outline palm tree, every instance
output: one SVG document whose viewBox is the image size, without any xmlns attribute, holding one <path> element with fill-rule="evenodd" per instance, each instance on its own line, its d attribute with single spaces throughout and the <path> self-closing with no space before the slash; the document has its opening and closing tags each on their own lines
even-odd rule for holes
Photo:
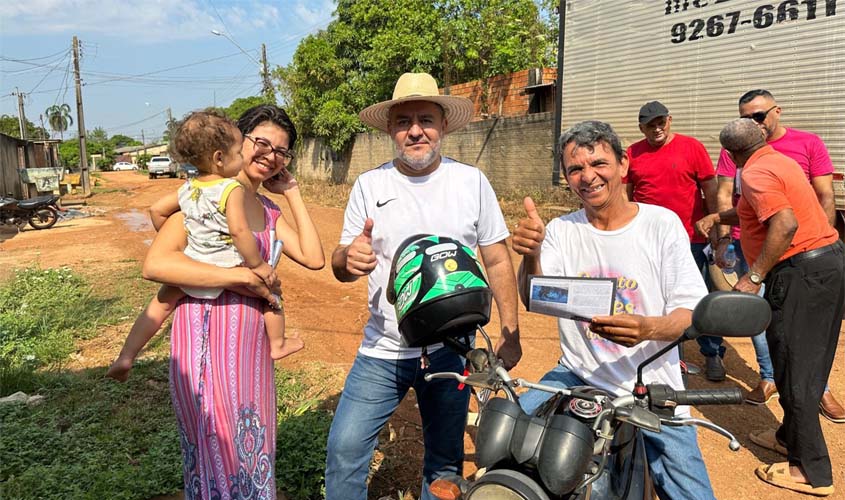
<svg viewBox="0 0 845 500">
<path fill-rule="evenodd" d="M 70 112 L 71 110 L 70 106 L 66 104 L 60 105 L 53 105 L 47 108 L 45 111 L 51 130 L 60 132 L 60 137 L 63 141 L 63 134 L 73 122 Z"/>
</svg>

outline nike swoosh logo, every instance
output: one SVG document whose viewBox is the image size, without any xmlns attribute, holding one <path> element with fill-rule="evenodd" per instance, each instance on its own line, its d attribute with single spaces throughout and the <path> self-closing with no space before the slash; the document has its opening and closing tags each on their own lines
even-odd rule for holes
<svg viewBox="0 0 845 500">
<path fill-rule="evenodd" d="M 379 208 L 383 207 L 384 206 L 388 203 L 397 199 L 398 198 L 392 198 L 383 202 L 379 201 L 376 202 L 376 206 Z"/>
</svg>

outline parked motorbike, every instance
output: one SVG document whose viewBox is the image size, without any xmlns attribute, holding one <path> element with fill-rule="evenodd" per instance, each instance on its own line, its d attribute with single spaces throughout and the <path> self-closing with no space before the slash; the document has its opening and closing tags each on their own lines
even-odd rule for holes
<svg viewBox="0 0 845 500">
<path fill-rule="evenodd" d="M 11 197 L 0 197 L 0 225 L 16 226 L 20 231 L 27 223 L 35 229 L 47 229 L 51 227 L 57 222 L 59 215 L 58 201 L 59 197 L 55 195 L 46 195 L 20 201 Z"/>
<path fill-rule="evenodd" d="M 512 378 L 493 353 L 491 341 L 480 325 L 476 329 L 487 342 L 487 349 L 470 349 L 468 344 L 448 338 L 446 344 L 464 353 L 471 369 L 463 374 L 447 372 L 427 374 L 426 380 L 439 378 L 452 379 L 477 389 L 505 395 L 492 398 L 481 408 L 476 438 L 476 465 L 487 470 L 474 482 L 455 475 L 441 478 L 430 484 L 431 492 L 440 500 L 521 500 L 652 499 L 652 490 L 641 429 L 659 433 L 663 426 L 698 425 L 728 437 L 730 450 L 737 451 L 741 445 L 731 433 L 714 423 L 696 418 L 674 417 L 674 411 L 677 405 L 715 405 L 742 404 L 743 398 L 740 389 L 675 390 L 664 384 L 643 384 L 642 369 L 682 342 L 703 335 L 730 337 L 752 336 L 767 328 L 771 313 L 768 304 L 758 296 L 733 292 L 714 292 L 702 299 L 693 312 L 692 323 L 682 336 L 638 366 L 637 383 L 630 394 L 615 398 L 601 389 L 585 386 L 564 389 Z M 517 388 L 536 389 L 555 394 L 529 416 L 518 405 Z"/>
</svg>

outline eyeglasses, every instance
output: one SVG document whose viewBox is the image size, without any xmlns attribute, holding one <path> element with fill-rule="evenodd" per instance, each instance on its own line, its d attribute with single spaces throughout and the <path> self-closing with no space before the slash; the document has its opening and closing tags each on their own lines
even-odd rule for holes
<svg viewBox="0 0 845 500">
<path fill-rule="evenodd" d="M 268 140 L 260 137 L 255 138 L 249 135 L 244 134 L 244 137 L 252 141 L 254 145 L 254 151 L 257 156 L 266 156 L 273 152 L 275 162 L 282 165 L 290 163 L 295 157 L 294 153 L 284 148 L 274 148 Z"/>
<path fill-rule="evenodd" d="M 777 108 L 777 104 L 764 112 L 762 111 L 755 112 L 749 115 L 743 115 L 739 118 L 749 118 L 753 120 L 758 123 L 763 123 L 765 120 L 769 112 Z"/>
</svg>

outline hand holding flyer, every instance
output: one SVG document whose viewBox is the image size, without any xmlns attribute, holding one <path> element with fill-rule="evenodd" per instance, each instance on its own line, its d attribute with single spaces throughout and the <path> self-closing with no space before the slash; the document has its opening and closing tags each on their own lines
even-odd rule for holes
<svg viewBox="0 0 845 500">
<path fill-rule="evenodd" d="M 528 310 L 532 312 L 585 322 L 591 322 L 593 316 L 599 316 L 612 315 L 617 283 L 616 278 L 592 278 L 541 276 L 530 276 L 530 292 Z"/>
</svg>

